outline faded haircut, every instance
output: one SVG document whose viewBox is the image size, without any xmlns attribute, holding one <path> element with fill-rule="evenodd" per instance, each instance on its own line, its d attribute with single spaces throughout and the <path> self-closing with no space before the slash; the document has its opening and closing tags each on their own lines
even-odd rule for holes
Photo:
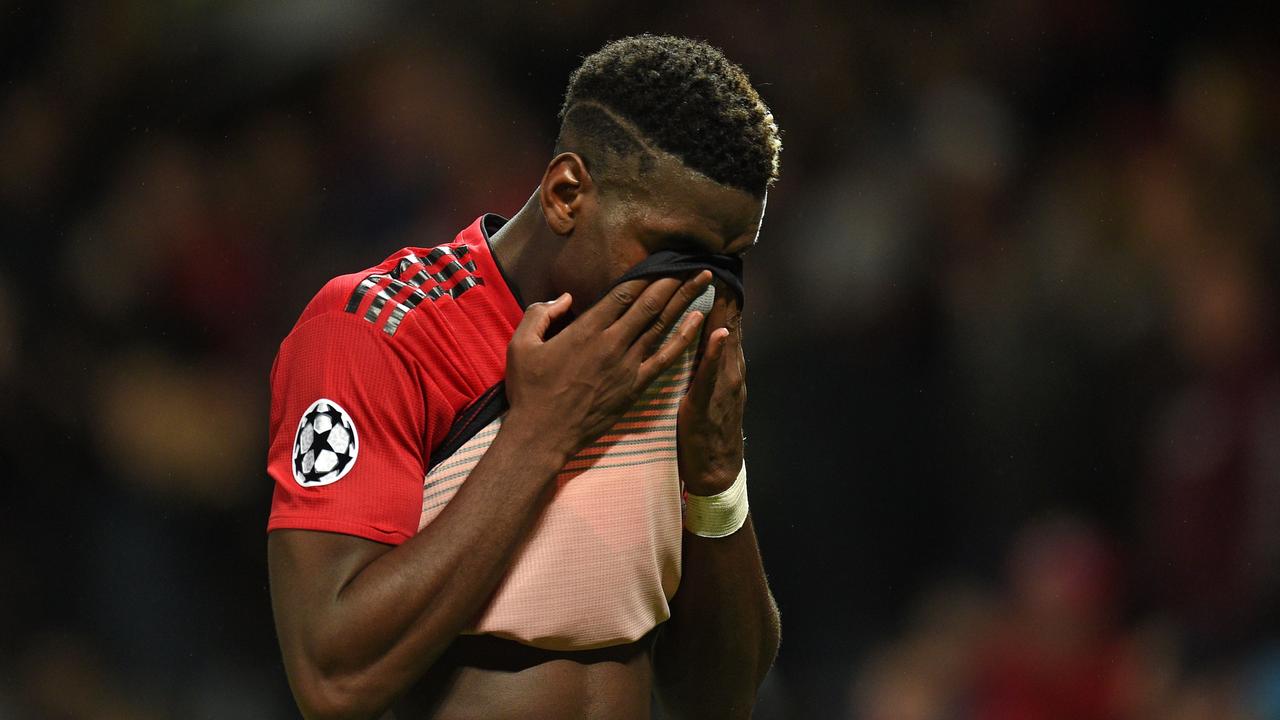
<svg viewBox="0 0 1280 720">
<path fill-rule="evenodd" d="M 572 73 L 560 113 L 561 126 L 556 152 L 571 150 L 581 154 L 593 174 L 619 178 L 628 169 L 642 174 L 652 167 L 654 148 L 678 157 L 684 165 L 721 184 L 763 197 L 778 175 L 781 140 L 772 115 L 741 68 L 727 59 L 720 50 L 700 41 L 666 36 L 641 35 L 613 41 L 589 57 Z"/>
</svg>

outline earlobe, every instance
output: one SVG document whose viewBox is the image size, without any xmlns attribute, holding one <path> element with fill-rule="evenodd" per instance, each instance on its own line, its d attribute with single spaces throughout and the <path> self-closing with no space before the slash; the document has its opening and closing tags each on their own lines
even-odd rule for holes
<svg viewBox="0 0 1280 720">
<path fill-rule="evenodd" d="M 566 152 L 556 156 L 549 164 L 540 185 L 539 196 L 544 215 L 550 229 L 558 235 L 565 236 L 571 234 L 578 220 L 591 185 L 591 180 L 583 161 L 576 153 Z"/>
</svg>

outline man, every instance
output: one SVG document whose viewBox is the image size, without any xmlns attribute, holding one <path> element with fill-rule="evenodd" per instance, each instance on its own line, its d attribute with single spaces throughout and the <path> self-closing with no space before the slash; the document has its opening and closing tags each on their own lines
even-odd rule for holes
<svg viewBox="0 0 1280 720">
<path fill-rule="evenodd" d="M 404 249 L 370 270 L 334 279 L 311 302 L 282 346 L 272 371 L 270 472 L 276 483 L 268 541 L 274 615 L 290 684 L 304 716 L 319 718 L 483 718 L 649 718 L 651 696 L 671 717 L 746 717 L 779 645 L 778 615 L 766 583 L 746 503 L 741 422 L 745 397 L 739 256 L 756 241 L 780 146 L 772 117 L 740 69 L 704 43 L 643 35 L 614 42 L 586 59 L 569 81 L 557 148 L 535 194 L 510 221 L 485 215 L 445 246 Z"/>
</svg>

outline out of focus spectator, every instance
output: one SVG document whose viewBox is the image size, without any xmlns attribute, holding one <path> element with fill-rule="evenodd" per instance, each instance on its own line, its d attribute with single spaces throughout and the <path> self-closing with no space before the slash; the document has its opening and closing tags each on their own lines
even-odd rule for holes
<svg viewBox="0 0 1280 720">
<path fill-rule="evenodd" d="M 863 720 L 1159 720 L 1170 718 L 1240 720 L 1273 717 L 1274 665 L 1265 657 L 1255 664 L 1206 664 L 1195 661 L 1182 633 L 1162 615 L 1126 616 L 1119 581 L 1121 568 L 1113 549 L 1096 530 L 1076 519 L 1058 518 L 1026 526 L 1011 550 L 1007 581 L 996 594 L 972 586 L 950 584 L 934 589 L 903 635 L 869 656 L 852 687 L 851 716 Z"/>
<path fill-rule="evenodd" d="M 1063 521 L 1029 528 L 1014 545 L 1006 604 L 979 653 L 973 705 L 974 720 L 1116 720 L 1135 716 L 1136 692 L 1145 689 L 1143 670 L 1130 640 L 1123 635 L 1118 623 L 1118 570 L 1109 548 L 1088 528 Z"/>
</svg>

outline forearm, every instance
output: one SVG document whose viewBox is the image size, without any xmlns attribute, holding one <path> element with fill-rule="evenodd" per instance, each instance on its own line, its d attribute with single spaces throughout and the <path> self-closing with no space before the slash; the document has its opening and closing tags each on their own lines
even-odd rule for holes
<svg viewBox="0 0 1280 720">
<path fill-rule="evenodd" d="M 496 587 L 546 503 L 564 458 L 556 450 L 542 450 L 527 434 L 506 425 L 447 507 L 419 534 L 364 566 L 314 615 L 306 633 L 298 633 L 285 653 L 292 685 L 309 715 L 340 717 L 375 716 L 427 672 L 434 661 L 480 609 Z"/>
<path fill-rule="evenodd" d="M 749 516 L 744 526 L 732 535 L 712 540 L 684 532 L 682 581 L 671 605 L 672 615 L 661 633 L 655 653 L 655 674 L 659 700 L 666 715 L 678 718 L 722 718 L 749 717 L 757 690 L 775 657 L 780 637 L 778 612 L 767 585 L 752 523 Z"/>
</svg>

